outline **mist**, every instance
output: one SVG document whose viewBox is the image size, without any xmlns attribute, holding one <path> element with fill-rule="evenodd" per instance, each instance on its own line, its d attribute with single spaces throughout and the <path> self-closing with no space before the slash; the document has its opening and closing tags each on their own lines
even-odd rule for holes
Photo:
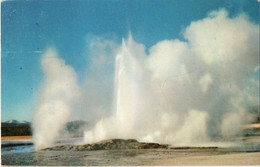
<svg viewBox="0 0 260 167">
<path fill-rule="evenodd" d="M 43 55 L 41 61 L 41 66 L 45 76 L 45 80 L 42 86 L 40 93 L 39 101 L 37 107 L 37 111 L 34 116 L 33 121 L 33 140 L 35 144 L 36 149 L 40 149 L 48 147 L 52 145 L 56 142 L 56 139 L 60 136 L 60 132 L 65 124 L 69 119 L 71 112 L 73 104 L 80 96 L 79 88 L 77 84 L 77 76 L 75 72 L 71 66 L 65 64 L 65 61 L 58 57 L 56 51 L 53 49 L 48 49 Z"/>
<path fill-rule="evenodd" d="M 33 123 L 33 133 L 36 148 L 42 148 L 50 146 L 58 139 L 60 131 L 71 115 L 76 118 L 86 119 L 94 126 L 85 130 L 84 143 L 91 143 L 105 139 L 114 138 L 134 138 L 140 141 L 165 143 L 176 146 L 185 145 L 198 145 L 214 141 L 218 138 L 226 138 L 238 135 L 243 125 L 251 122 L 255 116 L 246 109 L 250 106 L 259 106 L 259 26 L 249 21 L 248 17 L 243 13 L 231 19 L 225 9 L 211 12 L 205 19 L 194 21 L 184 30 L 183 35 L 184 40 L 176 39 L 160 41 L 146 50 L 145 45 L 135 41 L 131 34 L 119 44 L 113 41 L 101 39 L 91 42 L 88 62 L 91 64 L 85 68 L 87 73 L 83 84 L 77 84 L 77 75 L 71 66 L 67 65 L 53 50 L 47 50 L 42 57 L 42 69 L 45 75 L 45 81 L 42 87 Z"/>
</svg>

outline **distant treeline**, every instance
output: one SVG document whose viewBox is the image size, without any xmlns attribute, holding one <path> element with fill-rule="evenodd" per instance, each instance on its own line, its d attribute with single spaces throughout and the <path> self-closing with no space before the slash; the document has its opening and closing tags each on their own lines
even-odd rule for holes
<svg viewBox="0 0 260 167">
<path fill-rule="evenodd" d="M 252 106 L 247 108 L 250 113 L 255 115 L 255 119 L 251 122 L 254 123 L 260 123 L 260 106 Z"/>
<path fill-rule="evenodd" d="M 1 126 L 1 136 L 31 136 L 32 134 L 31 128 L 29 124 L 15 125 L 8 123 L 2 123 Z"/>
<path fill-rule="evenodd" d="M 1 123 L 1 136 L 31 136 L 32 134 L 31 123 Z M 72 121 L 70 122 L 69 122 L 65 125 L 64 130 L 66 132 L 73 137 L 78 137 L 83 136 L 84 130 L 86 128 L 87 124 L 87 122 L 83 121 Z"/>
</svg>

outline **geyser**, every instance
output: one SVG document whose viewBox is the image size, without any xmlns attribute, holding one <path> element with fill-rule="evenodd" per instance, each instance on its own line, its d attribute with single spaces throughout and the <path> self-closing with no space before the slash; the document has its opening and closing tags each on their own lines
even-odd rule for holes
<svg viewBox="0 0 260 167">
<path fill-rule="evenodd" d="M 240 133 L 242 125 L 250 122 L 255 116 L 247 110 L 252 106 L 259 106 L 259 26 L 249 21 L 245 14 L 230 18 L 225 10 L 211 12 L 205 19 L 192 22 L 184 31 L 185 42 L 177 39 L 160 41 L 146 51 L 144 45 L 134 41 L 131 35 L 119 45 L 107 40 L 94 41 L 90 46 L 94 51 L 90 53 L 90 64 L 87 68 L 89 73 L 86 77 L 86 84 L 77 85 L 76 74 L 71 66 L 65 65 L 64 61 L 56 56 L 43 56 L 42 67 L 46 75 L 45 83 L 41 93 L 41 97 L 34 120 L 34 139 L 37 147 L 43 146 L 49 146 L 55 142 L 61 128 L 68 119 L 69 112 L 75 116 L 80 115 L 81 119 L 85 113 L 87 120 L 95 122 L 95 126 L 84 133 L 84 143 L 93 143 L 104 139 L 119 138 L 125 139 L 134 138 L 141 142 L 156 142 L 164 144 L 171 144 L 176 146 L 185 145 L 202 145 L 213 141 L 217 138 L 226 138 L 235 136 Z M 80 89 L 84 90 L 77 106 L 73 105 Z M 96 115 L 91 117 L 90 112 Z M 84 110 L 79 113 L 78 109 Z"/>
<path fill-rule="evenodd" d="M 149 61 L 145 54 L 143 45 L 141 45 L 135 42 L 130 34 L 127 42 L 123 38 L 121 48 L 115 59 L 114 97 L 114 105 L 113 107 L 114 111 L 111 117 L 103 119 L 99 122 L 97 124 L 95 128 L 85 133 L 85 143 L 92 143 L 102 139 L 117 138 L 121 138 L 125 139 L 130 138 L 135 138 L 141 141 L 149 142 L 172 143 L 176 143 L 181 144 L 181 141 L 185 141 L 185 144 L 198 139 L 200 142 L 209 140 L 206 134 L 206 128 L 207 114 L 208 113 L 196 110 L 190 110 L 188 114 L 181 117 L 181 113 L 175 112 L 167 111 L 167 107 L 162 103 L 165 103 L 162 97 L 162 92 L 157 89 L 153 84 L 152 72 L 150 70 L 147 66 L 147 61 Z M 179 127 L 179 118 L 184 119 L 184 121 Z"/>
<path fill-rule="evenodd" d="M 142 66 L 138 61 L 133 53 L 129 49 L 126 45 L 123 38 L 121 54 L 120 52 L 116 58 L 115 78 L 114 97 L 115 105 L 114 107 L 116 116 L 116 120 L 120 127 L 120 134 L 126 133 L 124 134 L 129 137 L 129 133 L 134 130 L 135 122 L 140 115 L 140 111 L 142 113 L 145 106 L 144 101 L 146 100 L 144 96 L 144 91 L 145 87 L 144 86 L 145 82 L 144 80 L 145 76 L 144 74 L 144 70 Z M 127 44 L 129 45 L 134 44 L 130 35 L 130 37 Z"/>
<path fill-rule="evenodd" d="M 41 94 L 39 98 L 39 103 L 37 107 L 37 111 L 34 116 L 33 123 L 33 139 L 36 149 L 42 149 L 51 146 L 55 143 L 57 138 L 60 136 L 60 132 L 65 124 L 69 119 L 71 109 L 73 104 L 79 96 L 79 88 L 77 84 L 77 78 L 76 74 L 74 70 L 71 66 L 65 64 L 65 61 L 59 58 L 56 52 L 52 49 L 48 49 L 43 55 L 41 60 L 41 64 L 43 71 L 45 75 L 45 81 L 42 87 Z"/>
<path fill-rule="evenodd" d="M 259 87 L 254 69 L 258 67 L 259 55 L 259 51 L 258 47 L 259 41 L 257 37 L 259 33 L 258 26 L 248 21 L 247 17 L 243 14 L 231 19 L 229 19 L 225 10 L 221 10 L 217 12 L 213 12 L 206 18 L 202 20 L 194 22 L 184 31 L 184 36 L 188 42 L 177 40 L 167 40 L 159 42 L 149 49 L 149 54 L 146 54 L 144 45 L 135 42 L 130 34 L 127 41 L 123 40 L 115 61 L 114 95 L 113 100 L 112 115 L 101 119 L 92 130 L 88 130 L 85 134 L 85 143 L 92 143 L 103 139 L 116 138 L 134 138 L 140 141 L 165 143 L 177 146 L 182 145 L 204 145 L 222 137 L 223 138 L 234 136 L 240 132 L 242 125 L 250 122 L 254 118 L 253 114 L 248 112 L 247 106 L 257 106 L 259 97 L 254 91 L 258 93 Z M 237 26 L 235 33 L 232 29 Z"/>
</svg>

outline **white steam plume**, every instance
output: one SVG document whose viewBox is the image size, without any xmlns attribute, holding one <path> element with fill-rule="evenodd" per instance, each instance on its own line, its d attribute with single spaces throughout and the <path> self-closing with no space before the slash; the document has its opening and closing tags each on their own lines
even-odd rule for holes
<svg viewBox="0 0 260 167">
<path fill-rule="evenodd" d="M 59 136 L 60 131 L 69 118 L 71 109 L 74 101 L 79 97 L 79 88 L 76 83 L 77 79 L 76 74 L 71 66 L 66 65 L 64 60 L 58 58 L 56 53 L 53 49 L 49 49 L 43 54 L 41 61 L 42 69 L 45 75 L 45 80 L 44 84 L 40 93 L 40 97 L 36 112 L 33 121 L 33 138 L 35 145 L 36 149 L 40 149 L 51 146 L 56 140 Z"/>
<path fill-rule="evenodd" d="M 56 57 L 54 51 L 47 51 L 42 60 L 42 66 L 47 78 L 42 91 L 40 103 L 34 121 L 34 139 L 38 148 L 50 146 L 58 136 L 58 132 L 67 120 L 70 110 L 73 109 L 73 115 L 83 118 L 95 124 L 94 128 L 86 130 L 84 137 L 86 144 L 109 138 L 135 138 L 141 141 L 159 142 L 175 145 L 194 145 L 210 142 L 217 137 L 229 137 L 239 134 L 242 125 L 251 121 L 254 116 L 247 111 L 247 107 L 259 105 L 259 76 L 255 76 L 259 69 L 259 26 L 249 21 L 245 14 L 241 14 L 233 18 L 228 17 L 228 13 L 224 9 L 210 13 L 205 19 L 192 22 L 184 31 L 185 42 L 178 39 L 160 41 L 149 49 L 147 53 L 143 44 L 135 42 L 131 35 L 119 45 L 112 41 L 100 39 L 93 42 L 90 46 L 89 64 L 85 81 L 81 88 L 82 96 L 78 105 L 72 105 L 78 95 L 79 89 L 76 83 L 76 75 L 72 67 L 65 65 L 63 60 Z"/>
<path fill-rule="evenodd" d="M 115 61 L 115 74 L 114 107 L 112 107 L 112 115 L 106 118 L 102 118 L 92 130 L 86 131 L 85 136 L 85 142 L 94 142 L 102 139 L 111 138 L 134 138 L 144 141 L 151 141 L 165 143 L 169 143 L 175 145 L 184 145 L 201 144 L 217 137 L 226 137 L 236 135 L 243 124 L 251 121 L 253 117 L 246 109 L 249 106 L 259 105 L 258 101 L 259 95 L 255 93 L 259 90 L 258 78 L 254 78 L 255 74 L 255 70 L 259 65 L 259 26 L 250 22 L 245 14 L 241 14 L 233 18 L 228 18 L 228 14 L 224 9 L 210 13 L 208 17 L 191 23 L 184 32 L 184 36 L 187 41 L 181 41 L 177 39 L 161 41 L 149 49 L 149 54 L 146 54 L 144 45 L 135 42 L 130 35 L 126 42 L 123 41 Z"/>
</svg>

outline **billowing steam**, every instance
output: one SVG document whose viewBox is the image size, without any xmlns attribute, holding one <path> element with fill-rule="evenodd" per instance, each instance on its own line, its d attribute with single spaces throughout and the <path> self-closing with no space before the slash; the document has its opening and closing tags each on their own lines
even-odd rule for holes
<svg viewBox="0 0 260 167">
<path fill-rule="evenodd" d="M 55 51 L 49 48 L 44 54 L 41 61 L 42 68 L 44 72 L 45 76 L 45 82 L 41 91 L 38 108 L 33 120 L 33 138 L 35 145 L 37 149 L 41 149 L 50 146 L 55 143 L 60 131 L 68 120 L 70 113 L 71 108 L 75 99 L 79 97 L 79 88 L 76 83 L 77 79 L 76 74 L 71 66 L 65 64 L 64 60 L 58 58 Z"/>
<path fill-rule="evenodd" d="M 83 91 L 81 106 L 73 110 L 70 105 L 77 94 L 76 75 L 71 67 L 65 66 L 63 61 L 55 57 L 50 60 L 48 51 L 43 57 L 42 63 L 46 76 L 46 82 L 42 94 L 42 98 L 35 117 L 34 126 L 34 135 L 37 146 L 53 143 L 61 126 L 65 123 L 70 109 L 74 115 L 86 113 L 87 119 L 97 123 L 92 129 L 86 130 L 84 138 L 87 143 L 109 138 L 135 138 L 141 141 L 149 141 L 179 145 L 188 145 L 206 143 L 217 137 L 228 137 L 233 136 L 240 132 L 241 125 L 251 121 L 254 116 L 247 111 L 248 106 L 259 105 L 259 75 L 259 26 L 249 21 L 246 15 L 242 14 L 233 18 L 229 18 L 225 10 L 211 12 L 208 17 L 191 23 L 184 32 L 184 41 L 176 39 L 160 41 L 149 49 L 147 54 L 144 45 L 134 41 L 130 34 L 127 42 L 123 40 L 120 46 L 111 41 L 96 41 L 92 43 L 93 52 L 90 57 L 92 57 L 85 83 L 81 87 Z M 95 116 L 91 118 L 91 114 L 96 112 Z M 84 110 L 79 112 L 78 108 Z M 65 86 L 67 82 L 70 86 Z M 52 127 L 50 132 L 48 127 Z"/>
</svg>

